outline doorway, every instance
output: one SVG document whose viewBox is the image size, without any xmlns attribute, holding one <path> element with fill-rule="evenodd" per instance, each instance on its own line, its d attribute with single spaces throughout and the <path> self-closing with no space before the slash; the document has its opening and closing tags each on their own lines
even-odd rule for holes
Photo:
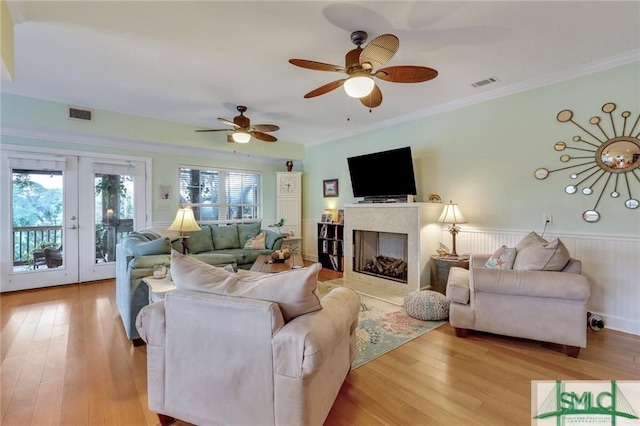
<svg viewBox="0 0 640 426">
<path fill-rule="evenodd" d="M 11 291 L 90 281 L 115 277 L 115 249 L 119 240 L 134 229 L 146 226 L 148 190 L 146 180 L 149 159 L 126 160 L 109 156 L 84 156 L 13 151 L 2 151 L 2 191 L 0 211 L 0 247 L 3 253 L 0 257 L 1 278 L 0 292 Z"/>
</svg>

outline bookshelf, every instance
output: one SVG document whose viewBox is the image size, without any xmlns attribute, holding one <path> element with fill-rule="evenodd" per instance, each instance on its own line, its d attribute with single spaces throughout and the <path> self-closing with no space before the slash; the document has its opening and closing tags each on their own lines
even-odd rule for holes
<svg viewBox="0 0 640 426">
<path fill-rule="evenodd" d="M 341 272 L 343 271 L 343 262 L 344 226 L 338 223 L 318 223 L 318 248 L 318 261 L 322 264 L 323 268 L 329 269 Z"/>
</svg>

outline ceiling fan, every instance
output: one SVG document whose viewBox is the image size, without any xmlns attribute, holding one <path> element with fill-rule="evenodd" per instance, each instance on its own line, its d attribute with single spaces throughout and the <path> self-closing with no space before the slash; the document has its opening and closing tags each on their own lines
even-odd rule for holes
<svg viewBox="0 0 640 426">
<path fill-rule="evenodd" d="M 227 135 L 227 142 L 244 143 L 248 143 L 252 137 L 267 142 L 276 142 L 277 138 L 264 132 L 271 132 L 279 130 L 279 126 L 271 124 L 263 124 L 251 125 L 249 118 L 242 114 L 247 110 L 247 106 L 237 106 L 236 110 L 240 111 L 240 115 L 234 117 L 232 121 L 222 118 L 218 118 L 219 121 L 232 127 L 232 129 L 218 129 L 196 130 L 196 132 L 232 131 L 232 133 Z"/>
<path fill-rule="evenodd" d="M 416 83 L 431 80 L 437 76 L 438 72 L 431 68 L 413 65 L 394 66 L 382 68 L 377 68 L 390 60 L 399 48 L 399 40 L 394 34 L 384 34 L 373 39 L 366 47 L 361 48 L 368 36 L 365 31 L 354 31 L 351 35 L 351 40 L 357 47 L 345 55 L 345 67 L 302 59 L 289 59 L 291 64 L 304 68 L 321 71 L 345 72 L 347 77 L 328 83 L 315 89 L 304 95 L 304 98 L 312 98 L 329 92 L 343 85 L 348 95 L 355 98 L 359 98 L 362 104 L 373 109 L 382 103 L 382 94 L 372 77 L 387 81 L 399 83 Z"/>
</svg>

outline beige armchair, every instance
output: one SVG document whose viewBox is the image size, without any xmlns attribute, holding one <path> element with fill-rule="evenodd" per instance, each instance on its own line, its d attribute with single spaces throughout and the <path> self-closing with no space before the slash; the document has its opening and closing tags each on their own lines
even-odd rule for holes
<svg viewBox="0 0 640 426">
<path fill-rule="evenodd" d="M 472 255 L 470 261 L 470 269 L 452 268 L 448 279 L 446 295 L 451 302 L 449 319 L 459 337 L 465 337 L 468 329 L 565 345 L 569 356 L 577 357 L 581 348 L 586 346 L 586 333 L 587 305 L 590 295 L 590 287 L 588 278 L 581 274 L 581 262 L 571 258 L 562 271 L 544 271 L 501 269 L 490 269 L 483 267 L 491 255 Z"/>
<path fill-rule="evenodd" d="M 176 418 L 199 425 L 322 425 L 350 368 L 356 352 L 355 335 L 360 304 L 357 294 L 350 289 L 339 287 L 320 299 L 321 309 L 294 317 L 286 323 L 288 308 L 274 302 L 247 297 L 241 297 L 180 289 L 169 292 L 164 300 L 147 306 L 138 315 L 136 325 L 141 336 L 147 343 L 149 408 L 159 414 L 161 424 L 169 424 Z M 245 275 L 224 273 L 227 280 L 235 280 Z M 279 273 L 265 278 L 277 280 Z M 297 274 L 293 271 L 281 274 Z"/>
</svg>

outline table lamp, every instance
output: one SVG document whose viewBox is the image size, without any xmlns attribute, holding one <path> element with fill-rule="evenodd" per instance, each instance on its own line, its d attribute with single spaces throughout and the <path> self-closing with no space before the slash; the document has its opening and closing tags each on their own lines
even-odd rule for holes
<svg viewBox="0 0 640 426">
<path fill-rule="evenodd" d="M 183 254 L 187 254 L 188 250 L 188 236 L 184 233 L 191 231 L 197 231 L 201 230 L 200 226 L 196 222 L 193 212 L 191 208 L 187 207 L 188 208 L 180 208 L 177 213 L 175 218 L 168 230 L 180 232 L 181 241 L 183 248 Z"/>
<path fill-rule="evenodd" d="M 448 229 L 452 236 L 453 247 L 452 251 L 451 256 L 458 256 L 456 250 L 456 234 L 460 231 L 460 227 L 456 225 L 462 223 L 468 223 L 460 211 L 457 204 L 453 204 L 451 200 L 449 204 L 445 204 L 442 213 L 437 220 L 438 223 L 442 223 L 451 224 Z"/>
</svg>

